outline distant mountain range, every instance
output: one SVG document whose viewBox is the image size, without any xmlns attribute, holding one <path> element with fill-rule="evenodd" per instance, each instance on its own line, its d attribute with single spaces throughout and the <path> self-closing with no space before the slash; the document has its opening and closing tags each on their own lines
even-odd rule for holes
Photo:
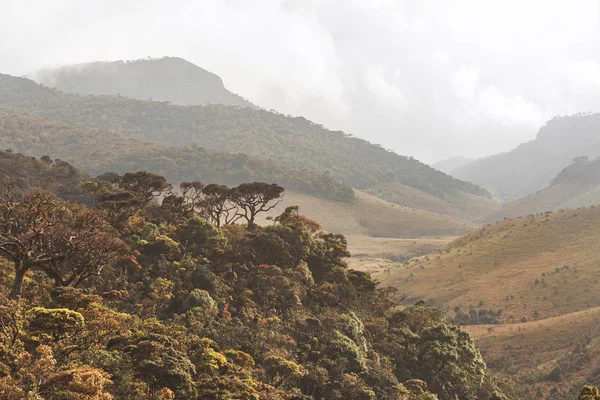
<svg viewBox="0 0 600 400">
<path fill-rule="evenodd" d="M 586 156 L 577 159 L 570 165 L 559 173 L 551 182 L 549 186 L 537 192 L 506 204 L 499 210 L 481 219 L 480 222 L 495 222 L 507 218 L 512 218 L 562 209 L 585 207 L 600 204 L 600 159 L 590 160 Z"/>
<path fill-rule="evenodd" d="M 457 169 L 465 166 L 476 160 L 468 158 L 464 157 L 459 156 L 453 157 L 442 160 L 432 165 L 432 167 L 441 171 L 452 176 L 452 172 Z"/>
<path fill-rule="evenodd" d="M 145 100 L 167 101 L 181 105 L 194 105 L 221 104 L 257 108 L 252 103 L 226 89 L 221 78 L 215 74 L 205 70 L 183 59 L 174 57 L 165 57 L 158 59 L 147 59 L 131 61 L 97 62 L 65 66 L 55 69 L 47 69 L 36 72 L 32 77 L 40 83 L 50 87 L 57 88 L 66 93 L 75 93 L 99 95 L 118 95 Z"/>
<path fill-rule="evenodd" d="M 244 153 L 250 157 L 292 171 L 305 170 L 362 190 L 407 207 L 420 208 L 418 198 L 425 197 L 433 201 L 423 203 L 423 209 L 469 219 L 475 219 L 496 210 L 498 206 L 487 191 L 473 184 L 455 179 L 416 160 L 393 153 L 373 144 L 338 131 L 330 131 L 302 117 L 295 118 L 254 108 L 217 104 L 202 106 L 180 106 L 164 102 L 148 101 L 113 95 L 92 96 L 68 94 L 39 85 L 31 81 L 3 75 L 0 79 L 0 106 L 16 108 L 73 126 L 95 129 L 144 142 L 152 142 L 169 146 L 199 146 L 219 152 L 234 154 Z M 156 70 L 146 64 L 192 65 L 183 60 L 170 58 L 126 63 L 127 68 L 138 68 L 144 71 Z M 142 73 L 149 86 L 162 76 L 149 74 Z M 82 84 L 69 90 L 85 93 L 87 86 Z M 122 94 L 127 92 L 113 86 L 111 90 Z M 86 83 L 92 77 L 81 75 L 81 80 Z"/>
<path fill-rule="evenodd" d="M 583 156 L 587 156 L 593 159 L 600 156 L 600 114 L 580 114 L 568 117 L 558 117 L 551 120 L 540 130 L 535 140 L 523 144 L 512 151 L 480 159 L 456 169 L 451 173 L 458 178 L 473 182 L 486 188 L 505 201 L 512 201 L 534 193 L 548 186 L 555 177 L 576 158 Z"/>
</svg>

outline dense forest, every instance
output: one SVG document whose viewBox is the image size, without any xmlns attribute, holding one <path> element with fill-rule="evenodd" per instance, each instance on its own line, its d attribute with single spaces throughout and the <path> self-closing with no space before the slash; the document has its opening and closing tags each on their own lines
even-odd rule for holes
<svg viewBox="0 0 600 400">
<path fill-rule="evenodd" d="M 420 304 L 400 310 L 394 290 L 379 288 L 367 273 L 349 269 L 343 259 L 349 256 L 344 236 L 320 231 L 318 223 L 302 216 L 296 207 L 289 207 L 266 227 L 256 226 L 253 218 L 275 205 L 284 192 L 277 184 L 245 183 L 233 188 L 197 182 L 183 182 L 177 191 L 163 177 L 147 172 L 102 175 L 92 181 L 61 162 L 6 153 L 1 157 L 5 177 L 0 190 L 0 353 L 0 399 L 204 399 L 259 399 L 272 400 L 363 399 L 448 400 L 505 399 L 468 334 L 445 322 L 444 313 Z M 61 199 L 57 187 L 78 182 L 91 206 Z M 35 188 L 50 175 L 55 183 Z"/>
<path fill-rule="evenodd" d="M 222 105 L 194 106 L 178 106 L 165 102 L 142 101 L 118 96 L 86 96 L 70 95 L 38 85 L 31 81 L 0 74 L 0 105 L 24 109 L 42 116 L 69 124 L 107 130 L 129 137 L 177 146 L 196 145 L 230 153 L 244 153 L 294 170 L 309 169 L 318 173 L 328 173 L 345 184 L 361 189 L 376 188 L 389 182 L 397 182 L 443 199 L 448 195 L 459 192 L 486 198 L 490 195 L 486 190 L 470 183 L 457 180 L 414 159 L 401 156 L 364 140 L 352 137 L 341 132 L 330 131 L 301 117 L 294 118 L 268 111 Z"/>
<path fill-rule="evenodd" d="M 80 167 L 87 173 L 95 176 L 108 170 L 119 173 L 144 169 L 164 176 L 174 182 L 193 180 L 200 175 L 213 182 L 231 185 L 254 180 L 278 182 L 291 189 L 334 200 L 349 202 L 355 198 L 352 188 L 337 181 L 329 174 L 319 174 L 304 170 L 296 171 L 242 154 L 229 154 L 206 149 L 196 146 L 174 147 L 128 138 L 94 129 L 86 129 L 57 122 L 19 111 L 0 108 L 0 148 L 11 148 L 20 152 L 40 157 L 49 153 Z"/>
<path fill-rule="evenodd" d="M 147 100 L 169 101 L 175 104 L 188 105 L 223 104 L 244 107 L 256 107 L 248 101 L 226 89 L 220 77 L 180 58 L 172 57 L 165 57 L 158 59 L 151 58 L 133 61 L 97 62 L 67 66 L 56 69 L 42 70 L 35 74 L 36 79 L 46 86 L 55 87 L 67 93 L 96 94 L 118 94 L 129 97 Z"/>
</svg>

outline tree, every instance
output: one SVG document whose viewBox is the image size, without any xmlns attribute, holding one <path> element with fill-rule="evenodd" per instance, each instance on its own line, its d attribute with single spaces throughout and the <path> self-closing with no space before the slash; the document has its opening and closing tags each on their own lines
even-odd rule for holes
<svg viewBox="0 0 600 400">
<path fill-rule="evenodd" d="M 232 189 L 231 196 L 232 201 L 239 207 L 237 214 L 246 220 L 249 226 L 255 226 L 255 218 L 258 213 L 269 211 L 278 205 L 279 201 L 272 203 L 273 201 L 281 198 L 285 189 L 277 184 L 269 184 L 261 182 L 243 183 Z"/>
<path fill-rule="evenodd" d="M 202 216 L 204 216 L 215 225 L 219 228 L 222 224 L 226 225 L 231 224 L 238 220 L 241 216 L 237 212 L 237 206 L 231 200 L 232 190 L 225 185 L 209 184 L 202 191 L 204 197 L 199 204 Z"/>
<path fill-rule="evenodd" d="M 194 212 L 201 202 L 203 197 L 202 190 L 205 186 L 197 181 L 192 182 L 182 182 L 180 185 L 180 195 L 173 193 L 164 197 L 161 204 L 161 208 L 168 223 L 172 223 L 193 217 Z"/>
<path fill-rule="evenodd" d="M 133 173 L 125 173 L 117 182 L 118 187 L 133 194 L 137 198 L 141 200 L 140 208 L 143 208 L 147 205 L 154 199 L 166 193 L 170 193 L 172 189 L 172 185 L 168 183 L 164 177 L 144 171 L 141 171 Z"/>
<path fill-rule="evenodd" d="M 106 231 L 107 225 L 99 213 L 73 203 L 63 203 L 52 193 L 40 190 L 33 190 L 25 193 L 20 201 L 13 184 L 4 182 L 0 195 L 0 208 L 2 215 L 0 222 L 0 253 L 13 260 L 15 276 L 11 296 L 17 299 L 21 293 L 24 276 L 31 269 L 39 269 L 56 282 L 56 286 L 80 285 L 85 279 L 100 272 L 103 267 L 125 253 L 127 247 L 118 239 L 114 238 Z"/>
<path fill-rule="evenodd" d="M 593 386 L 590 386 L 586 385 L 581 391 L 579 395 L 577 400 L 600 400 L 600 393 L 597 387 Z"/>
<path fill-rule="evenodd" d="M 164 177 L 143 171 L 133 173 L 127 173 L 121 177 L 114 173 L 109 173 L 98 176 L 96 181 L 87 183 L 83 185 L 84 190 L 93 195 L 95 206 L 106 213 L 113 226 L 120 227 L 131 217 L 143 209 L 155 199 L 163 195 L 170 198 L 172 194 L 172 185 L 168 183 Z"/>
</svg>

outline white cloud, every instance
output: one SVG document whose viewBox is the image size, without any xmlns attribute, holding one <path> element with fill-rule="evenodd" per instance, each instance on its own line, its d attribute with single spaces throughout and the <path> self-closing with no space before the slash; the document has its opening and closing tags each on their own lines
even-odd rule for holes
<svg viewBox="0 0 600 400">
<path fill-rule="evenodd" d="M 220 75 L 228 88 L 265 106 L 286 113 L 303 115 L 333 129 L 337 128 L 427 161 L 460 154 L 473 157 L 509 149 L 533 137 L 543 120 L 554 115 L 582 111 L 600 111 L 600 62 L 597 0 L 550 1 L 528 0 L 483 1 L 479 0 L 156 0 L 55 0 L 0 0 L 0 71 L 20 75 L 42 67 L 96 60 L 128 59 L 167 55 L 180 56 Z"/>
</svg>

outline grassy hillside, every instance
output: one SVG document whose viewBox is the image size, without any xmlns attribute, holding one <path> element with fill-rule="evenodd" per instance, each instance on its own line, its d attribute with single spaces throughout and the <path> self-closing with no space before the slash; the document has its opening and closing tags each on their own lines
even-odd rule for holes
<svg viewBox="0 0 600 400">
<path fill-rule="evenodd" d="M 480 197 L 489 197 L 488 192 L 473 184 L 457 180 L 414 159 L 401 156 L 361 139 L 354 138 L 341 132 L 330 131 L 301 117 L 294 118 L 266 111 L 220 105 L 182 107 L 164 103 L 143 101 L 111 96 L 86 96 L 66 95 L 61 92 L 40 86 L 29 80 L 0 75 L 0 105 L 22 108 L 46 117 L 74 125 L 111 130 L 126 136 L 171 145 L 185 146 L 194 144 L 230 153 L 241 152 L 292 169 L 309 169 L 318 173 L 326 173 L 343 182 L 359 189 L 368 189 L 392 182 L 407 186 L 449 202 L 466 202 L 463 206 L 468 210 L 473 203 L 480 204 Z M 475 200 L 454 194 L 474 194 Z M 394 192 L 389 195 L 393 201 Z"/>
<path fill-rule="evenodd" d="M 188 105 L 223 104 L 244 107 L 255 107 L 253 104 L 226 89 L 220 77 L 193 64 L 180 58 L 172 57 L 165 57 L 158 59 L 145 59 L 133 61 L 95 62 L 39 71 L 34 75 L 37 81 L 49 87 L 55 87 L 62 91 L 69 93 L 120 95 L 145 100 L 169 101 L 175 104 Z"/>
<path fill-rule="evenodd" d="M 453 176 L 478 184 L 492 191 L 506 201 L 512 201 L 540 190 L 547 186 L 565 166 L 569 165 L 573 159 L 583 156 L 594 158 L 600 155 L 600 138 L 597 133 L 600 126 L 600 114 L 581 114 L 576 116 L 554 118 L 541 128 L 535 140 L 523 144 L 512 151 L 481 159 L 453 171 Z"/>
<path fill-rule="evenodd" d="M 600 305 L 598 266 L 600 262 L 597 246 L 600 240 L 600 208 L 594 207 L 538 215 L 506 221 L 481 228 L 458 239 L 427 256 L 415 259 L 397 269 L 387 278 L 385 283 L 394 285 L 407 294 L 410 299 L 425 299 L 431 304 L 467 312 L 470 308 L 479 309 L 502 310 L 500 321 L 513 322 L 554 317 Z"/>
<path fill-rule="evenodd" d="M 351 188 L 336 181 L 330 176 L 317 174 L 307 171 L 296 171 L 276 166 L 271 163 L 253 158 L 243 154 L 228 154 L 205 149 L 197 146 L 175 147 L 124 137 L 117 134 L 95 129 L 86 129 L 57 122 L 20 111 L 0 108 L 0 148 L 10 148 L 22 153 L 35 156 L 51 155 L 78 166 L 85 172 L 94 176 L 109 171 L 119 173 L 142 170 L 146 170 L 162 175 L 175 182 L 190 180 L 210 181 L 232 185 L 250 181 L 276 182 L 293 189 L 342 201 L 353 201 L 354 194 Z"/>
<path fill-rule="evenodd" d="M 569 400 L 574 398 L 584 384 L 599 384 L 600 380 L 597 374 L 600 363 L 600 326 L 598 322 L 600 315 L 600 306 L 589 309 L 543 320 L 514 324 L 468 326 L 464 329 L 474 337 L 486 360 L 488 367 L 494 371 L 521 381 L 520 388 L 525 389 L 529 396 L 534 396 L 538 390 L 546 396 L 553 390 L 557 391 L 552 399 Z"/>
<path fill-rule="evenodd" d="M 418 190 L 409 186 L 394 182 L 386 183 L 367 189 L 366 192 L 388 201 L 402 206 L 421 209 L 437 213 L 444 214 L 467 220 L 477 220 L 483 216 L 500 209 L 500 204 L 496 201 L 490 198 L 462 192 L 456 192 L 450 193 L 441 198 Z"/>
<path fill-rule="evenodd" d="M 435 236 L 454 236 L 461 235 L 475 228 L 474 225 L 446 215 L 405 207 L 390 203 L 360 191 L 356 191 L 356 201 L 351 203 L 343 203 L 309 196 L 295 192 L 287 192 L 283 200 L 269 215 L 274 216 L 279 215 L 289 205 L 299 205 L 301 213 L 312 219 L 319 221 L 324 229 L 330 232 L 338 232 L 347 235 L 368 236 L 392 238 L 413 238 Z"/>
<path fill-rule="evenodd" d="M 561 171 L 552 181 L 548 187 L 536 193 L 506 204 L 499 210 L 480 220 L 487 223 L 501 220 L 505 218 L 513 218 L 548 211 L 570 208 L 578 208 L 600 204 L 600 159 L 593 160 L 581 159 Z"/>
</svg>

